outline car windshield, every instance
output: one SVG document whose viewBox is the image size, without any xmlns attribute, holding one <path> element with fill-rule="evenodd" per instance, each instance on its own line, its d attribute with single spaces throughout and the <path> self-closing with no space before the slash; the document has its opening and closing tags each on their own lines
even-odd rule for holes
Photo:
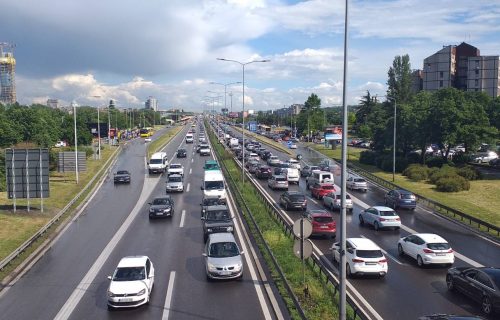
<svg viewBox="0 0 500 320">
<path fill-rule="evenodd" d="M 429 249 L 434 250 L 448 250 L 450 249 L 450 245 L 447 243 L 428 243 L 427 246 Z"/>
<path fill-rule="evenodd" d="M 117 171 L 117 174 L 120 175 L 124 175 L 128 174 L 128 171 Z"/>
<path fill-rule="evenodd" d="M 206 182 L 205 183 L 205 189 L 208 190 L 224 189 L 224 185 L 223 181 L 208 181 Z"/>
<path fill-rule="evenodd" d="M 313 220 L 319 223 L 328 223 L 333 222 L 333 218 L 332 217 L 324 216 L 320 216 L 318 217 L 314 217 Z"/>
<path fill-rule="evenodd" d="M 162 162 L 162 160 L 160 159 L 150 159 L 150 164 L 161 164 Z"/>
<path fill-rule="evenodd" d="M 208 211 L 206 214 L 206 220 L 228 220 L 230 219 L 230 215 L 228 211 L 226 210 L 220 210 L 218 211 Z"/>
<path fill-rule="evenodd" d="M 172 169 L 178 169 L 182 168 L 182 165 L 180 164 L 171 164 L 170 167 Z"/>
<path fill-rule="evenodd" d="M 181 149 L 177 151 L 179 152 L 177 153 L 184 153 L 187 151 L 183 149 Z"/>
<path fill-rule="evenodd" d="M 356 255 L 361 258 L 382 258 L 383 256 L 383 252 L 382 254 L 381 250 L 356 250 Z"/>
<path fill-rule="evenodd" d="M 384 211 L 380 211 L 380 216 L 396 216 L 398 215 L 394 212 L 396 211 L 388 210 L 382 210 Z"/>
<path fill-rule="evenodd" d="M 219 203 L 219 199 L 217 198 L 206 198 L 205 200 L 204 198 L 203 205 L 207 206 L 216 205 L 220 204 Z"/>
<path fill-rule="evenodd" d="M 113 277 L 113 281 L 131 281 L 144 280 L 146 275 L 144 267 L 124 267 L 120 268 L 117 268 Z"/>
<path fill-rule="evenodd" d="M 232 257 L 237 256 L 239 255 L 239 251 L 237 246 L 236 243 L 232 242 L 219 242 L 217 243 L 212 243 L 210 246 L 209 255 L 210 257 L 219 258 Z"/>
<path fill-rule="evenodd" d="M 166 205 L 170 204 L 170 200 L 165 198 L 161 198 L 159 199 L 154 199 L 153 203 L 151 204 L 156 205 Z"/>
<path fill-rule="evenodd" d="M 182 177 L 178 176 L 172 176 L 168 178 L 168 182 L 180 182 L 182 181 Z"/>
</svg>

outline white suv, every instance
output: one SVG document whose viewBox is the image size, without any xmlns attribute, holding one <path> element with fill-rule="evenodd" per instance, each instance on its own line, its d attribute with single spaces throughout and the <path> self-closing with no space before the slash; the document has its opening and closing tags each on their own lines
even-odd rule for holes
<svg viewBox="0 0 500 320">
<path fill-rule="evenodd" d="M 109 287 L 107 291 L 107 302 L 109 311 L 116 308 L 136 307 L 148 303 L 150 299 L 150 295 L 153 288 L 154 280 L 154 268 L 152 263 L 147 256 L 128 256 L 121 259 L 113 275 L 107 277 L 110 281 Z"/>
<path fill-rule="evenodd" d="M 388 263 L 382 251 L 372 240 L 364 238 L 346 238 L 346 258 L 347 266 L 346 271 L 347 277 L 352 277 L 356 275 L 378 275 L 383 278 L 388 273 Z M 334 262 L 340 261 L 340 242 L 336 242 L 330 249 L 332 252 L 332 258 Z"/>
<path fill-rule="evenodd" d="M 402 238 L 398 242 L 398 253 L 401 255 L 407 255 L 417 260 L 417 263 L 419 267 L 429 264 L 443 264 L 449 267 L 454 263 L 454 255 L 453 250 L 447 241 L 438 235 L 434 234 L 413 234 Z"/>
</svg>

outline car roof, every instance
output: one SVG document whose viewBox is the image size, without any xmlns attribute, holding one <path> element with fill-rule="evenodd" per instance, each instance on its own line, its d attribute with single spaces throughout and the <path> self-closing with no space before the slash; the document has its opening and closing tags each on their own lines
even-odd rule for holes
<svg viewBox="0 0 500 320">
<path fill-rule="evenodd" d="M 148 258 L 147 256 L 126 256 L 121 259 L 117 267 L 119 268 L 126 267 L 138 267 L 143 266 L 145 265 Z"/>
<path fill-rule="evenodd" d="M 327 211 L 323 209 L 314 209 L 312 210 L 308 210 L 309 214 L 313 216 L 327 216 L 331 217 L 333 215 Z"/>
<path fill-rule="evenodd" d="M 394 211 L 393 209 L 386 206 L 373 206 L 372 208 L 377 210 L 380 211 Z"/>
<path fill-rule="evenodd" d="M 180 163 L 172 163 L 171 162 L 170 167 L 175 166 L 181 166 L 182 168 L 182 164 Z"/>
<path fill-rule="evenodd" d="M 321 186 L 334 186 L 334 183 L 328 182 L 323 182 L 321 183 L 317 183 Z"/>
<path fill-rule="evenodd" d="M 380 247 L 373 242 L 372 240 L 365 238 L 349 238 L 345 240 L 348 240 L 356 249 L 367 250 L 380 250 Z"/>
<path fill-rule="evenodd" d="M 207 206 L 206 209 L 208 211 L 216 211 L 225 210 L 229 210 L 228 207 L 229 206 L 223 205 L 214 205 L 210 206 Z"/>
<path fill-rule="evenodd" d="M 416 233 L 418 234 L 414 234 L 414 235 L 419 237 L 427 243 L 447 243 L 447 241 L 439 235 L 427 233 Z"/>
<path fill-rule="evenodd" d="M 285 192 L 288 193 L 290 195 L 301 195 L 305 196 L 304 193 L 303 193 L 299 191 L 289 191 Z"/>
<path fill-rule="evenodd" d="M 413 194 L 412 192 L 402 189 L 395 189 L 392 191 L 396 191 L 402 194 Z"/>
<path fill-rule="evenodd" d="M 232 233 L 228 232 L 223 232 L 225 233 L 213 233 L 209 235 L 209 242 L 213 243 L 220 242 L 236 242 L 234 237 Z"/>
</svg>

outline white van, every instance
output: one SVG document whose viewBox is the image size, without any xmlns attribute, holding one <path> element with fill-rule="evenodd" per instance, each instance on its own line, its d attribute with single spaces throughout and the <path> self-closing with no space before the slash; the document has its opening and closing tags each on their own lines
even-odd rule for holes
<svg viewBox="0 0 500 320">
<path fill-rule="evenodd" d="M 168 166 L 168 162 L 167 155 L 165 152 L 157 152 L 152 155 L 148 162 L 148 168 L 149 174 L 155 173 L 159 173 L 163 174 L 166 170 Z"/>
<path fill-rule="evenodd" d="M 310 186 L 316 183 L 322 183 L 327 182 L 334 183 L 334 178 L 333 173 L 326 171 L 325 171 L 316 170 L 312 171 L 311 175 L 306 178 L 306 187 L 308 190 Z"/>
<path fill-rule="evenodd" d="M 194 139 L 193 134 L 187 133 L 189 134 L 187 134 L 185 139 L 186 143 L 194 143 Z"/>
<path fill-rule="evenodd" d="M 203 183 L 201 187 L 204 193 L 204 197 L 217 197 L 221 199 L 226 199 L 226 193 L 224 181 L 222 172 L 219 170 L 209 170 L 204 172 L 204 178 Z"/>
<path fill-rule="evenodd" d="M 293 183 L 299 184 L 300 176 L 299 170 L 295 168 L 286 168 L 287 170 L 287 179 L 290 184 Z"/>
</svg>

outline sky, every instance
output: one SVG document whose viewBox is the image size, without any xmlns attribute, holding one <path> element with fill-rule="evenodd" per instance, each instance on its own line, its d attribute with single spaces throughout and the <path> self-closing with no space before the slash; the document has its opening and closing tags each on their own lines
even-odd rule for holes
<svg viewBox="0 0 500 320">
<path fill-rule="evenodd" d="M 193 111 L 226 106 L 232 111 L 241 111 L 243 98 L 242 88 L 243 74 L 243 68 L 239 63 L 216 60 L 222 58 L 244 63 L 259 60 L 271 61 L 245 65 L 245 110 L 270 110 L 305 102 L 311 93 L 318 94 L 324 108 L 342 104 L 344 47 L 345 0 L 149 0 L 145 1 L 111 0 L 0 0 L 0 41 L 15 44 L 17 100 L 22 104 L 40 103 L 45 104 L 48 98 L 58 99 L 63 107 L 73 101 L 80 105 L 103 106 L 112 98 L 119 108 L 131 107 L 142 108 L 149 95 L 157 99 L 161 110 L 176 108 Z M 482 55 L 500 55 L 500 0 L 349 0 L 347 104 L 356 104 L 368 90 L 373 95 L 385 96 L 387 88 L 387 72 L 395 56 L 409 54 L 412 69 L 421 69 L 424 59 L 447 45 L 457 45 L 464 41 L 480 49 Z"/>
</svg>

